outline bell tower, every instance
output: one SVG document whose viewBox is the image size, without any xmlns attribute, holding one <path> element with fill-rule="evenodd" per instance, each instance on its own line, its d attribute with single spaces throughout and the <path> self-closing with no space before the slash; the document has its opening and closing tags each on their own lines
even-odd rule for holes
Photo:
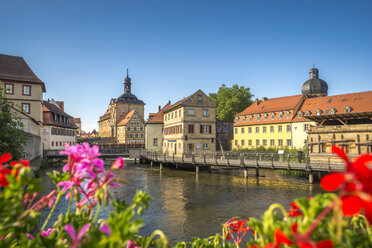
<svg viewBox="0 0 372 248">
<path fill-rule="evenodd" d="M 124 82 L 124 94 L 131 94 L 131 78 L 129 76 L 129 71 L 127 68 L 127 75 Z"/>
</svg>

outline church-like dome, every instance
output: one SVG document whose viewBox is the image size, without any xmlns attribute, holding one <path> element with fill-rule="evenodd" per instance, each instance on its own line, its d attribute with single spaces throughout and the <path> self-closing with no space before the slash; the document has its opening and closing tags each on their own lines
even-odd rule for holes
<svg viewBox="0 0 372 248">
<path fill-rule="evenodd" d="M 323 80 L 319 78 L 319 71 L 317 68 L 313 68 L 311 69 L 310 70 L 310 79 L 305 82 L 302 87 L 302 94 L 310 96 L 321 96 L 328 95 L 328 87 L 327 83 Z"/>
<path fill-rule="evenodd" d="M 138 99 L 135 95 L 131 93 L 131 78 L 129 77 L 129 73 L 127 68 L 127 75 L 124 81 L 124 93 L 119 96 L 115 101 L 116 102 L 131 103 L 140 104 L 144 104 L 144 102 L 143 101 Z"/>
</svg>

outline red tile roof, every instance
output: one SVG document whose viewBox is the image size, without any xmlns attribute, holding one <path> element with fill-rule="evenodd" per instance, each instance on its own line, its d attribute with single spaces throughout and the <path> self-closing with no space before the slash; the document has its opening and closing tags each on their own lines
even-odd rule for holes
<svg viewBox="0 0 372 248">
<path fill-rule="evenodd" d="M 310 116 L 316 116 L 316 111 L 321 109 L 321 115 L 319 116 L 331 115 L 330 109 L 335 109 L 335 115 L 340 114 L 345 114 L 345 107 L 351 107 L 351 113 L 372 112 L 372 91 L 368 91 L 364 92 L 352 93 L 346 94 L 313 98 L 306 99 L 299 110 L 299 111 L 303 112 L 303 117 L 298 117 L 298 113 L 292 121 L 308 121 L 305 117 L 304 113 L 307 111 L 311 112 Z"/>
<path fill-rule="evenodd" d="M 169 101 L 161 110 L 157 113 L 148 121 L 147 120 L 147 124 L 159 124 L 163 123 L 164 115 L 164 111 L 168 109 L 171 105 Z"/>
<path fill-rule="evenodd" d="M 73 117 L 72 117 L 60 109 L 60 107 L 52 103 L 47 101 L 42 101 L 43 107 L 43 124 L 46 125 L 50 125 L 68 128 L 72 128 L 74 129 L 78 128 L 74 122 L 73 121 Z M 53 120 L 52 113 L 56 115 L 58 115 L 63 116 L 67 118 L 67 123 Z"/>
<path fill-rule="evenodd" d="M 21 81 L 24 82 L 40 84 L 42 88 L 43 92 L 46 92 L 45 88 L 45 84 L 39 79 L 31 69 L 26 62 L 22 57 L 0 54 L 0 79 L 7 80 Z"/>
<path fill-rule="evenodd" d="M 239 118 L 238 122 L 234 122 L 234 126 L 238 126 L 255 125 L 266 124 L 283 123 L 290 122 L 293 117 L 293 112 L 297 105 L 298 106 L 303 98 L 303 95 L 296 95 L 294 96 L 290 96 L 275 98 L 264 100 L 260 100 L 256 99 L 252 104 L 240 113 L 235 116 Z M 279 120 L 278 112 L 283 112 L 283 118 Z M 274 120 L 271 120 L 270 115 L 271 113 L 275 113 Z M 256 114 L 260 114 L 260 119 L 258 122 L 256 119 Z M 253 115 L 253 120 L 249 122 L 249 115 Z M 267 114 L 267 120 L 264 121 L 263 114 Z M 290 112 L 289 118 L 286 117 L 286 111 Z M 245 121 L 244 122 L 242 116 L 246 116 Z"/>
<path fill-rule="evenodd" d="M 132 110 L 130 111 L 126 114 L 126 116 L 116 125 L 121 126 L 126 125 L 131 118 L 135 112 L 135 110 Z"/>
</svg>

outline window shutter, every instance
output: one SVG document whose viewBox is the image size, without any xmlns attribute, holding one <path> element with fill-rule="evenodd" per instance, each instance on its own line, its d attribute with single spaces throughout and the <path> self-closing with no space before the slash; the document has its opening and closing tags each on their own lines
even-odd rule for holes
<svg viewBox="0 0 372 248">
<path fill-rule="evenodd" d="M 201 124 L 200 126 L 200 133 L 202 133 L 202 130 L 203 126 Z"/>
<path fill-rule="evenodd" d="M 211 135 L 212 131 L 212 125 L 209 125 L 209 132 Z"/>
</svg>

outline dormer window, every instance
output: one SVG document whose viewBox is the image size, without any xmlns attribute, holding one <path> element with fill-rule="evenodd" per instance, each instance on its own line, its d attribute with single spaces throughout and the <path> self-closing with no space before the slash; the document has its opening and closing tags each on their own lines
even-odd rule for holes
<svg viewBox="0 0 372 248">
<path fill-rule="evenodd" d="M 275 113 L 271 113 L 271 120 L 274 120 L 275 116 Z"/>
<path fill-rule="evenodd" d="M 239 117 L 236 117 L 235 119 L 235 123 L 237 123 L 239 121 Z"/>
<path fill-rule="evenodd" d="M 260 121 L 260 115 L 258 113 L 256 116 L 256 121 Z"/>
<path fill-rule="evenodd" d="M 243 123 L 244 122 L 246 121 L 246 117 L 244 115 L 242 118 Z"/>
<path fill-rule="evenodd" d="M 336 109 L 332 108 L 332 110 L 331 108 L 329 112 L 331 113 L 329 114 L 335 114 L 336 113 Z"/>
<path fill-rule="evenodd" d="M 283 117 L 283 112 L 279 112 L 279 119 L 282 119 Z"/>
<path fill-rule="evenodd" d="M 316 111 L 316 115 L 318 116 L 322 114 L 322 110 L 318 109 Z"/>
<path fill-rule="evenodd" d="M 311 115 L 311 111 L 306 111 L 305 114 L 305 116 L 310 116 Z"/>
<path fill-rule="evenodd" d="M 265 122 L 267 119 L 267 114 L 264 114 L 263 118 Z"/>
<path fill-rule="evenodd" d="M 290 112 L 286 112 L 286 117 L 288 120 L 290 116 Z"/>
<path fill-rule="evenodd" d="M 301 118 L 303 116 L 303 112 L 299 111 L 298 113 L 298 117 Z"/>
<path fill-rule="evenodd" d="M 252 122 L 253 120 L 253 116 L 251 114 L 249 117 L 249 121 Z"/>
<path fill-rule="evenodd" d="M 351 114 L 352 108 L 350 106 L 346 106 L 344 109 L 345 113 L 349 114 L 350 112 Z"/>
</svg>

